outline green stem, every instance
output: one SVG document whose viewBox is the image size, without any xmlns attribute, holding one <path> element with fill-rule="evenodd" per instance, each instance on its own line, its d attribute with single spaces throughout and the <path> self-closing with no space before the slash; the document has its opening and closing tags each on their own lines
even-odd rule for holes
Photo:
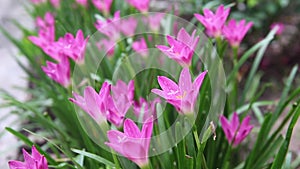
<svg viewBox="0 0 300 169">
<path fill-rule="evenodd" d="M 116 166 L 115 165 L 116 168 L 117 169 L 122 169 L 118 160 L 116 154 L 112 149 L 111 151 L 113 158 L 114 162 Z"/>
<path fill-rule="evenodd" d="M 223 165 L 221 166 L 225 169 L 228 169 L 229 167 L 229 162 L 232 148 L 232 144 L 230 144 L 227 148 L 225 156 L 223 160 Z"/>
<path fill-rule="evenodd" d="M 150 163 L 149 163 L 144 166 L 140 166 L 141 169 L 152 169 L 152 167 Z"/>
<path fill-rule="evenodd" d="M 216 40 L 217 48 L 217 52 L 221 60 L 222 59 L 224 58 L 222 50 L 222 45 L 223 47 L 222 42 L 222 41 L 221 37 L 217 37 Z"/>
<path fill-rule="evenodd" d="M 235 75 L 235 78 L 233 84 L 232 102 L 233 104 L 234 102 L 233 110 L 237 110 L 236 109 L 238 105 L 238 80 L 239 82 L 238 77 L 238 71 Z M 235 68 L 238 62 L 238 47 L 233 47 L 233 64 Z"/>
</svg>

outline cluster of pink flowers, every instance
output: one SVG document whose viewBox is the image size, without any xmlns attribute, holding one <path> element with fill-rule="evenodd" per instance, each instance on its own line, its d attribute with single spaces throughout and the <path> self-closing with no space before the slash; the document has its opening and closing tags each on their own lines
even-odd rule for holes
<svg viewBox="0 0 300 169">
<path fill-rule="evenodd" d="M 114 87 L 107 82 L 104 82 L 98 94 L 93 87 L 89 86 L 85 88 L 83 97 L 73 92 L 74 97 L 69 100 L 77 105 L 87 113 L 100 125 L 107 120 L 107 121 L 121 129 L 123 125 L 124 133 L 117 130 L 111 130 L 107 132 L 108 140 L 107 145 L 134 162 L 141 167 L 148 164 L 148 152 L 150 144 L 150 140 L 152 133 L 153 123 L 155 111 L 155 104 L 160 102 L 158 98 L 149 104 L 145 100 L 141 98 L 139 102 L 134 102 L 134 81 L 131 80 L 128 85 L 119 79 Z M 133 105 L 136 116 L 143 118 L 144 124 L 141 132 L 132 120 L 128 119 L 125 120 L 125 116 L 131 105 Z"/>
<path fill-rule="evenodd" d="M 84 54 L 88 38 L 85 39 L 82 31 L 80 29 L 77 33 L 75 37 L 70 33 L 67 33 L 64 37 L 60 37 L 56 42 L 55 39 L 55 21 L 54 17 L 51 13 L 47 12 L 45 15 L 44 19 L 37 17 L 36 22 L 38 29 L 38 36 L 29 36 L 28 39 L 33 43 L 39 47 L 48 55 L 59 63 L 55 63 L 47 61 L 46 66 L 42 67 L 43 71 L 52 79 L 67 88 L 70 84 L 70 69 L 69 58 L 73 60 L 79 64 L 84 64 Z"/>
<path fill-rule="evenodd" d="M 230 8 L 224 9 L 224 5 L 220 5 L 214 14 L 210 9 L 205 9 L 203 10 L 204 14 L 205 15 L 195 14 L 195 16 L 203 25 L 206 29 L 208 35 L 217 38 L 221 38 L 219 37 L 224 36 L 232 47 L 238 47 L 246 34 L 253 24 L 252 22 L 246 23 L 245 19 L 239 22 L 233 19 L 230 20 L 226 26 L 225 23 L 230 12 Z"/>
</svg>

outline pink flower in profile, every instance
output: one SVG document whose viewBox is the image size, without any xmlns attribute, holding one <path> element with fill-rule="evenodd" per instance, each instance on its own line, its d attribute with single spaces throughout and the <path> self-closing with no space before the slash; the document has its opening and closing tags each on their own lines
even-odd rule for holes
<svg viewBox="0 0 300 169">
<path fill-rule="evenodd" d="M 24 159 L 26 161 L 22 162 L 13 160 L 8 162 L 10 169 L 48 169 L 48 166 L 46 158 L 38 152 L 34 145 L 33 144 L 31 151 L 32 151 L 32 155 L 31 155 L 24 149 L 22 150 Z"/>
<path fill-rule="evenodd" d="M 246 21 L 244 20 L 239 21 L 241 22 L 237 22 L 233 19 L 228 22 L 228 25 L 224 26 L 223 30 L 223 34 L 224 36 L 228 41 L 232 47 L 238 47 L 246 34 L 251 27 L 252 27 L 253 23 L 251 22 L 250 22 L 246 24 Z"/>
<path fill-rule="evenodd" d="M 99 32 L 103 33 L 105 35 L 112 40 L 117 41 L 120 39 L 120 31 L 121 33 L 119 22 L 116 22 L 120 20 L 120 11 L 116 11 L 113 18 L 110 18 L 106 20 L 97 20 L 95 24 L 95 26 Z"/>
<path fill-rule="evenodd" d="M 52 7 L 58 8 L 60 5 L 60 0 L 50 0 L 50 3 L 54 6 Z"/>
<path fill-rule="evenodd" d="M 128 19 L 122 19 L 122 23 L 121 21 L 122 26 L 120 28 L 122 32 L 125 36 L 130 36 L 134 35 L 137 25 L 138 21 L 133 17 L 129 17 Z"/>
<path fill-rule="evenodd" d="M 144 20 L 149 26 L 152 31 L 157 32 L 159 31 L 161 22 L 165 15 L 164 13 L 153 13 L 155 14 L 150 13 Z"/>
<path fill-rule="evenodd" d="M 237 146 L 238 144 L 244 140 L 251 131 L 253 127 L 253 126 L 249 124 L 250 120 L 250 116 L 248 116 L 245 118 L 243 120 L 241 124 L 240 123 L 238 115 L 235 111 L 231 120 L 232 121 L 228 121 L 223 115 L 220 116 L 220 120 L 222 128 L 229 143 L 229 144 L 233 144 L 233 146 Z"/>
<path fill-rule="evenodd" d="M 128 3 L 133 6 L 137 9 L 142 13 L 147 13 L 150 5 L 150 0 L 127 0 Z"/>
<path fill-rule="evenodd" d="M 156 47 L 162 51 L 164 53 L 170 58 L 174 60 L 184 67 L 189 67 L 191 64 L 193 54 L 195 49 L 198 44 L 200 38 L 199 36 L 195 37 L 196 30 L 194 30 L 191 36 L 188 34 L 184 28 L 183 28 L 178 32 L 177 39 L 168 35 L 167 36 L 167 40 L 170 47 L 161 45 L 157 45 Z"/>
<path fill-rule="evenodd" d="M 110 96 L 109 95 L 106 99 L 106 104 L 108 108 L 108 112 L 107 116 L 108 120 L 114 124 L 119 128 L 122 124 L 126 114 L 131 105 L 132 105 L 134 97 L 134 82 L 132 79 L 128 84 L 128 85 L 124 82 L 120 80 L 118 80 L 116 84 L 116 85 L 111 87 L 112 93 L 112 97 Z"/>
<path fill-rule="evenodd" d="M 207 9 L 204 9 L 203 11 L 204 15 L 196 14 L 193 15 L 203 24 L 203 26 L 206 28 L 207 32 L 208 35 L 216 38 L 221 36 L 222 32 L 222 29 L 225 23 L 230 11 L 230 8 L 224 9 L 224 6 L 222 5 L 218 7 L 215 13 L 215 15 L 211 10 Z"/>
<path fill-rule="evenodd" d="M 107 105 L 105 105 L 106 103 L 104 99 L 106 99 L 110 93 L 110 87 L 111 85 L 106 82 L 104 82 L 98 94 L 95 90 L 95 89 L 90 86 L 89 86 L 85 88 L 83 97 L 74 92 L 73 93 L 74 98 L 70 98 L 69 100 L 77 105 L 83 110 L 87 113 L 99 124 L 100 124 L 106 121 L 106 109 Z"/>
<path fill-rule="evenodd" d="M 74 39 L 74 37 L 71 33 L 67 33 L 64 37 L 59 38 L 58 41 L 53 44 L 48 48 L 52 48 L 51 52 L 52 51 L 56 53 L 62 53 L 67 56 L 74 60 L 76 63 L 80 64 L 84 63 L 84 58 L 86 46 L 88 39 L 87 37 L 85 40 L 82 30 L 78 30 Z M 48 52 L 49 55 L 54 55 L 56 54 L 52 54 Z"/>
<path fill-rule="evenodd" d="M 107 132 L 107 135 L 109 142 L 104 143 L 119 153 L 135 163 L 140 167 L 142 168 L 148 165 L 149 161 L 148 159 L 148 155 L 153 127 L 153 123 L 152 119 L 147 120 L 143 125 L 141 132 L 140 130 L 136 124 L 131 120 L 130 119 L 126 119 L 124 123 L 124 133 L 121 132 L 116 130 L 111 130 Z"/>
<path fill-rule="evenodd" d="M 87 87 L 84 92 L 84 96 L 83 97 L 73 92 L 74 98 L 70 98 L 69 100 L 77 105 L 86 112 L 99 124 L 106 120 L 107 120 L 117 127 L 121 127 L 126 114 L 132 103 L 131 99 L 133 99 L 133 92 L 134 90 L 133 85 L 133 81 L 129 83 L 128 87 L 124 82 L 120 81 L 116 86 L 111 86 L 108 82 L 104 82 L 98 95 L 92 87 Z M 113 96 L 109 95 L 111 90 L 113 91 Z M 124 86 L 125 84 L 125 88 L 123 88 Z"/>
<path fill-rule="evenodd" d="M 121 95 L 123 95 L 127 97 L 128 102 L 131 102 L 132 104 L 134 97 L 134 81 L 132 80 L 129 81 L 128 85 L 124 82 L 121 80 L 117 80 L 116 85 L 111 87 L 112 91 L 113 97 L 115 100 L 118 100 Z"/>
<path fill-rule="evenodd" d="M 156 94 L 166 99 L 168 103 L 172 104 L 181 114 L 193 114 L 194 112 L 194 106 L 198 96 L 199 90 L 207 72 L 207 71 L 203 72 L 199 75 L 196 78 L 192 84 L 192 81 L 191 76 L 188 68 L 184 68 L 181 73 L 179 78 L 179 82 L 178 85 L 174 82 L 168 78 L 163 76 L 158 76 L 158 82 L 162 90 L 156 89 L 152 89 L 151 91 Z"/>
<path fill-rule="evenodd" d="M 60 63 L 57 64 L 47 61 L 46 62 L 47 65 L 46 66 L 42 66 L 42 69 L 46 74 L 49 77 L 53 80 L 65 87 L 67 88 L 70 84 L 70 66 L 69 61 L 67 57 L 63 57 Z"/>
<path fill-rule="evenodd" d="M 104 50 L 108 57 L 112 57 L 114 55 L 114 51 L 115 41 L 106 39 L 102 39 L 97 43 L 96 44 L 96 45 L 100 51 L 103 50 Z"/>
<path fill-rule="evenodd" d="M 77 3 L 85 7 L 89 6 L 88 5 L 88 0 L 76 0 Z"/>
<path fill-rule="evenodd" d="M 281 35 L 284 29 L 284 24 L 280 22 L 277 22 L 273 23 L 270 27 L 271 29 L 275 29 L 273 28 L 278 27 L 276 33 L 276 35 Z"/>
<path fill-rule="evenodd" d="M 106 15 L 109 14 L 110 10 L 113 0 L 92 0 L 92 2 L 97 9 L 102 12 Z"/>
<path fill-rule="evenodd" d="M 133 108 L 135 116 L 139 119 L 143 120 L 144 122 L 151 118 L 157 119 L 156 110 L 156 104 L 161 102 L 159 98 L 155 98 L 153 101 L 149 102 L 148 102 L 143 98 L 142 97 L 138 100 L 140 101 L 135 101 L 133 104 Z"/>
<path fill-rule="evenodd" d="M 38 29 L 38 36 L 29 36 L 28 39 L 37 46 L 41 48 L 45 51 L 47 46 L 53 42 L 55 41 L 55 20 L 53 15 L 49 12 L 47 12 L 44 17 L 44 19 L 40 17 L 37 17 L 36 20 L 36 25 Z"/>
<path fill-rule="evenodd" d="M 132 43 L 132 47 L 134 51 L 138 53 L 144 57 L 147 57 L 148 55 L 148 49 L 147 44 L 144 38 L 142 38 L 138 41 L 136 41 Z"/>
</svg>

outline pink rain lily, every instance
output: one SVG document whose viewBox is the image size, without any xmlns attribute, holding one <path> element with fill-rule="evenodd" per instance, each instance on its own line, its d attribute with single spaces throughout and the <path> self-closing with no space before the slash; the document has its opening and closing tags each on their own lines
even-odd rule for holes
<svg viewBox="0 0 300 169">
<path fill-rule="evenodd" d="M 150 0 L 127 0 L 128 3 L 133 6 L 137 9 L 142 13 L 147 13 L 150 5 Z"/>
<path fill-rule="evenodd" d="M 31 155 L 25 150 L 24 149 L 22 150 L 24 159 L 26 161 L 22 162 L 13 160 L 14 161 L 9 161 L 9 165 L 10 169 L 48 169 L 48 166 L 47 161 L 45 157 L 39 153 L 35 147 L 36 146 L 32 146 L 32 153 Z"/>
<path fill-rule="evenodd" d="M 157 32 L 159 31 L 161 22 L 165 15 L 164 13 L 150 13 L 148 16 L 143 19 L 144 22 L 148 25 L 149 25 L 150 30 L 155 31 L 153 32 Z"/>
<path fill-rule="evenodd" d="M 191 36 L 188 34 L 184 28 L 183 28 L 178 32 L 177 39 L 168 35 L 167 36 L 167 40 L 170 47 L 161 45 L 157 45 L 156 47 L 162 51 L 164 53 L 170 58 L 174 60 L 184 67 L 189 67 L 191 64 L 193 54 L 195 49 L 198 44 L 200 38 L 199 36 L 195 37 L 196 30 L 194 30 Z"/>
<path fill-rule="evenodd" d="M 179 82 L 178 85 L 174 82 L 168 78 L 163 76 L 158 76 L 158 82 L 162 90 L 156 89 L 152 89 L 151 91 L 156 94 L 166 99 L 168 103 L 172 104 L 178 111 L 179 113 L 184 114 L 193 114 L 194 112 L 194 106 L 198 96 L 199 90 L 207 72 L 207 71 L 203 72 L 199 75 L 196 78 L 192 84 L 192 81 L 191 76 L 188 68 L 184 68 L 181 73 L 179 78 Z"/>
<path fill-rule="evenodd" d="M 121 132 L 116 130 L 111 130 L 107 132 L 107 135 L 109 142 L 104 143 L 119 153 L 135 163 L 140 167 L 142 168 L 148 165 L 149 162 L 148 157 L 148 153 L 150 145 L 151 135 L 152 135 L 153 123 L 152 119 L 147 120 L 143 125 L 141 132 L 140 130 L 136 124 L 131 120 L 130 119 L 126 119 L 124 123 L 124 133 Z"/>
<path fill-rule="evenodd" d="M 76 0 L 77 3 L 85 7 L 89 6 L 88 5 L 88 0 Z"/>
<path fill-rule="evenodd" d="M 33 43 L 41 48 L 45 51 L 47 46 L 53 42 L 55 41 L 55 23 L 54 16 L 49 12 L 47 12 L 44 17 L 44 19 L 40 18 L 42 17 L 37 17 L 36 20 L 36 25 L 38 29 L 38 36 L 29 36 L 28 39 Z"/>
<path fill-rule="evenodd" d="M 151 15 L 147 18 L 150 20 L 148 20 L 150 28 L 150 29 L 156 32 L 158 32 L 159 31 L 161 22 L 165 15 L 164 13 L 156 13 L 158 14 Z"/>
<path fill-rule="evenodd" d="M 244 20 L 239 21 L 241 22 L 237 22 L 233 19 L 228 22 L 228 25 L 224 26 L 223 30 L 223 34 L 224 36 L 228 41 L 232 47 L 238 47 L 246 34 L 253 24 L 254 23 L 250 22 L 246 24 L 246 21 Z"/>
<path fill-rule="evenodd" d="M 60 0 L 50 0 L 50 3 L 54 6 L 52 7 L 58 8 L 60 5 Z"/>
<path fill-rule="evenodd" d="M 121 95 L 123 95 L 127 97 L 128 101 L 129 102 L 133 102 L 134 96 L 134 81 L 132 80 L 129 81 L 128 85 L 124 82 L 122 80 L 118 80 L 116 83 L 116 85 L 111 87 L 112 91 L 113 97 L 115 100 L 118 100 Z"/>
<path fill-rule="evenodd" d="M 113 124 L 118 128 L 122 126 L 125 116 L 133 101 L 130 101 L 133 99 L 134 91 L 133 81 L 129 82 L 128 87 L 123 81 L 118 81 L 117 86 L 111 86 L 108 82 L 104 82 L 98 95 L 92 87 L 87 87 L 84 92 L 84 96 L 83 97 L 73 92 L 74 97 L 69 100 L 74 103 L 80 107 L 86 112 L 99 124 L 106 120 L 107 120 Z M 110 94 L 111 89 L 113 93 L 113 97 Z"/>
<path fill-rule="evenodd" d="M 114 47 L 116 42 L 112 40 L 105 39 L 101 39 L 96 45 L 100 51 L 103 51 L 104 50 L 108 57 L 110 57 L 114 55 Z"/>
<path fill-rule="evenodd" d="M 135 32 L 138 22 L 134 17 L 130 17 L 127 19 L 122 19 L 121 24 L 123 25 L 120 28 L 122 32 L 125 36 L 133 36 Z"/>
<path fill-rule="evenodd" d="M 47 47 L 45 52 L 53 58 L 57 60 L 59 60 L 62 58 L 58 56 L 62 54 L 67 56 L 74 60 L 76 63 L 80 64 L 84 63 L 84 58 L 86 45 L 88 40 L 88 38 L 85 39 L 83 34 L 82 30 L 78 30 L 75 39 L 74 37 L 71 33 L 67 33 L 64 37 L 59 38 L 57 42 L 53 43 Z"/>
<path fill-rule="evenodd" d="M 108 15 L 110 11 L 110 10 L 113 0 L 92 0 L 92 2 L 97 9 L 102 12 L 106 15 Z"/>
<path fill-rule="evenodd" d="M 203 26 L 206 28 L 207 32 L 208 35 L 216 38 L 221 36 L 222 34 L 222 30 L 228 16 L 230 11 L 230 8 L 224 9 L 224 6 L 222 5 L 218 7 L 215 13 L 215 15 L 211 10 L 207 9 L 204 9 L 203 11 L 204 15 L 196 14 L 193 15 L 203 24 Z"/>
<path fill-rule="evenodd" d="M 250 120 L 250 116 L 248 116 L 245 118 L 243 120 L 241 124 L 240 123 L 238 115 L 235 111 L 231 120 L 232 121 L 228 121 L 223 115 L 220 116 L 220 120 L 222 128 L 229 143 L 229 144 L 233 144 L 233 146 L 236 146 L 242 142 L 252 130 L 253 126 L 249 124 Z"/>
<path fill-rule="evenodd" d="M 138 53 L 144 57 L 147 57 L 148 55 L 148 49 L 147 44 L 144 38 L 142 38 L 138 41 L 136 41 L 132 43 L 132 47 L 134 51 Z"/>
<path fill-rule="evenodd" d="M 140 120 L 141 118 L 144 122 L 146 121 L 150 118 L 157 119 L 156 110 L 156 104 L 161 102 L 159 98 L 155 98 L 153 101 L 149 102 L 148 102 L 143 98 L 142 97 L 138 100 L 140 101 L 135 101 L 133 104 L 134 113 L 136 117 Z"/>
<path fill-rule="evenodd" d="M 273 28 L 278 27 L 276 33 L 276 35 L 281 35 L 284 29 L 284 24 L 280 22 L 277 22 L 273 23 L 270 27 L 271 29 L 275 29 Z"/>
<path fill-rule="evenodd" d="M 110 92 L 110 87 L 111 85 L 106 82 L 104 82 L 98 94 L 95 90 L 95 89 L 90 86 L 86 87 L 84 91 L 84 95 L 83 97 L 74 92 L 73 91 L 73 96 L 76 98 L 70 98 L 69 100 L 77 105 L 83 110 L 87 113 L 99 124 L 101 124 L 106 121 L 106 116 L 105 112 L 106 107 L 106 103 L 104 99 L 107 98 Z"/>
<path fill-rule="evenodd" d="M 60 63 L 57 64 L 47 61 L 46 62 L 47 65 L 46 66 L 42 66 L 42 69 L 46 74 L 49 77 L 53 80 L 65 87 L 69 87 L 70 83 L 70 66 L 69 61 L 67 57 L 63 57 Z"/>
<path fill-rule="evenodd" d="M 116 22 L 120 20 L 120 11 L 116 11 L 113 18 L 110 18 L 106 20 L 97 20 L 95 24 L 95 26 L 99 32 L 103 33 L 105 35 L 109 38 L 115 41 L 118 41 L 120 38 L 120 31 L 121 33 L 119 22 Z"/>
</svg>

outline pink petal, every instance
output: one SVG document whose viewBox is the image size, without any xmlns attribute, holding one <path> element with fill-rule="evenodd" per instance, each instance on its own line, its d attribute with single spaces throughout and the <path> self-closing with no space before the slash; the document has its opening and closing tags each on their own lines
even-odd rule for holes
<svg viewBox="0 0 300 169">
<path fill-rule="evenodd" d="M 181 91 L 181 94 L 184 95 L 184 93 L 189 92 L 191 89 L 192 91 L 192 82 L 190 73 L 188 68 L 184 68 L 181 72 L 179 80 L 179 87 Z M 184 97 L 183 95 L 182 97 Z"/>
<path fill-rule="evenodd" d="M 179 88 L 177 84 L 168 78 L 163 76 L 158 76 L 158 82 L 160 86 L 163 90 L 168 96 L 173 97 L 174 95 L 178 95 L 179 93 Z"/>
<path fill-rule="evenodd" d="M 124 123 L 124 132 L 127 136 L 135 138 L 137 138 L 141 137 L 141 134 L 139 129 L 135 123 L 130 119 L 126 119 Z"/>
</svg>

